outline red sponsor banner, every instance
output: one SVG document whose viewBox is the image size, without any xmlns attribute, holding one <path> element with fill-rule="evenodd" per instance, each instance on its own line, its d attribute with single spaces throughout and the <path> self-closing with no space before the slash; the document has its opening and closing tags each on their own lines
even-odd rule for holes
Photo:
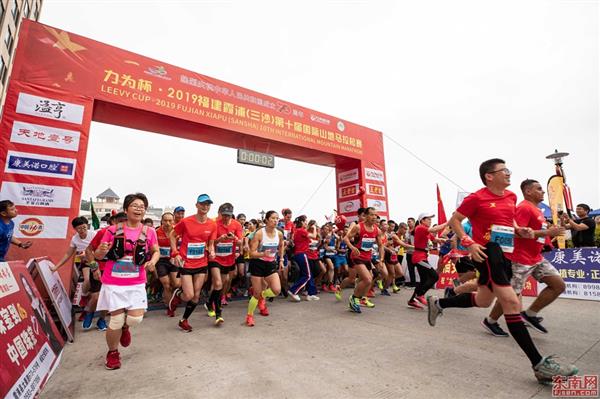
<svg viewBox="0 0 600 399">
<path fill-rule="evenodd" d="M 357 184 L 351 184 L 353 185 L 344 186 L 339 188 L 338 191 L 338 199 L 348 198 L 349 197 L 358 196 L 359 194 L 359 185 Z"/>
<path fill-rule="evenodd" d="M 14 262 L 0 262 L 0 365 L 0 397 L 21 398 L 33 398 L 41 389 L 54 368 L 60 356 L 64 343 L 63 339 L 51 318 L 49 313 L 24 263 L 20 261 Z"/>
<path fill-rule="evenodd" d="M 385 190 L 385 186 L 377 184 L 373 184 L 369 183 L 366 185 L 367 189 L 367 195 L 374 196 L 385 197 L 386 195 Z"/>
</svg>

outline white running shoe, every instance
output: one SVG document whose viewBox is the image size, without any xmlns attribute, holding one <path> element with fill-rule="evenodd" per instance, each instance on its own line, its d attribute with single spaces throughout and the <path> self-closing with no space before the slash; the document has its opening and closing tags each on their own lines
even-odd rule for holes
<svg viewBox="0 0 600 399">
<path fill-rule="evenodd" d="M 301 300 L 300 296 L 290 291 L 288 291 L 288 294 L 291 300 L 295 302 L 300 302 Z"/>
</svg>

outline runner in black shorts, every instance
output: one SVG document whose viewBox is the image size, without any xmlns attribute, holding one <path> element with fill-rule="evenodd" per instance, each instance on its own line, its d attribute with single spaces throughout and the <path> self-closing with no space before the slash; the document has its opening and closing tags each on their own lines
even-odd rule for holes
<svg viewBox="0 0 600 399">
<path fill-rule="evenodd" d="M 281 285 L 277 271 L 283 269 L 283 263 L 284 243 L 283 234 L 276 229 L 277 223 L 279 218 L 276 211 L 270 211 L 265 214 L 266 226 L 255 233 L 250 244 L 250 266 L 251 280 L 253 291 L 253 296 L 249 299 L 246 321 L 247 326 L 254 326 L 254 321 L 253 314 L 258 305 L 261 315 L 265 316 L 269 315 L 265 300 L 266 298 L 275 297 L 280 293 Z M 277 253 L 279 256 L 279 266 L 276 262 Z M 263 290 L 263 282 L 267 284 L 267 288 Z"/>
<path fill-rule="evenodd" d="M 570 376 L 579 372 L 575 366 L 558 364 L 551 356 L 542 357 L 532 340 L 520 314 L 521 305 L 516 293 L 510 284 L 511 270 L 510 260 L 513 256 L 515 235 L 528 239 L 534 239 L 533 229 L 526 227 L 519 227 L 515 221 L 517 195 L 505 189 L 510 185 L 510 170 L 506 168 L 504 160 L 492 159 L 482 163 L 479 170 L 480 177 L 485 187 L 470 195 L 463 201 L 451 218 L 449 223 L 473 258 L 474 264 L 480 275 L 478 279 L 478 289 L 476 293 L 458 295 L 453 297 L 439 299 L 434 296 L 427 297 L 429 325 L 433 326 L 444 308 L 458 307 L 462 308 L 475 307 L 490 307 L 495 297 L 502 307 L 507 325 L 511 335 L 529 359 L 536 377 L 540 383 L 551 383 L 554 376 Z M 472 224 L 472 238 L 465 234 L 460 222 L 467 216 Z"/>
<path fill-rule="evenodd" d="M 181 286 L 179 275 L 179 268 L 171 262 L 171 256 L 170 235 L 173 228 L 174 216 L 171 212 L 166 212 L 161 217 L 161 226 L 156 229 L 160 254 L 160 258 L 156 265 L 156 272 L 159 280 L 163 287 L 163 300 L 167 308 L 167 314 L 170 318 L 175 316 L 175 309 L 170 309 L 168 305 L 174 290 Z"/>
<path fill-rule="evenodd" d="M 224 203 L 218 208 L 217 229 L 217 239 L 215 245 L 215 263 L 219 266 L 222 283 L 222 294 L 219 300 L 222 305 L 227 305 L 227 295 L 231 286 L 231 281 L 236 273 L 236 249 L 241 246 L 243 236 L 243 232 L 241 224 L 233 218 L 233 205 L 229 203 Z"/>
<path fill-rule="evenodd" d="M 346 254 L 348 269 L 348 274 L 340 283 L 336 288 L 335 294 L 336 300 L 341 301 L 342 297 L 342 293 L 343 289 L 349 287 L 354 284 L 356 277 L 356 270 L 354 267 L 354 262 L 351 256 L 351 252 L 349 249 Z M 359 223 L 364 222 L 365 218 L 365 214 L 366 208 L 358 208 L 357 215 L 358 219 L 357 222 L 353 222 L 348 228 L 346 235 L 355 225 Z M 346 242 L 346 246 L 348 249 L 348 245 Z M 343 238 L 342 236 L 342 241 L 344 241 Z M 355 242 L 357 240 L 354 238 Z"/>
</svg>

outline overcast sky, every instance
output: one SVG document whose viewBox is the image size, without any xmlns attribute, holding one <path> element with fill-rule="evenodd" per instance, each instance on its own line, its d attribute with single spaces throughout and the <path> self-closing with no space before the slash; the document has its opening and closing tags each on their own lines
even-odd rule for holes
<svg viewBox="0 0 600 399">
<path fill-rule="evenodd" d="M 598 2 L 594 1 L 303 1 L 84 1 L 44 0 L 40 22 L 339 117 L 383 132 L 391 217 L 398 220 L 436 208 L 435 184 L 439 182 L 448 215 L 454 209 L 457 192 L 462 190 L 403 150 L 391 138 L 423 159 L 468 192 L 481 187 L 477 171 L 480 161 L 493 157 L 503 157 L 514 172 L 512 189 L 517 192 L 520 180 L 533 177 L 545 183 L 553 172 L 552 163 L 544 158 L 556 148 L 571 153 L 565 160 L 565 169 L 575 202 L 588 202 L 592 208 L 600 208 L 599 171 L 599 74 Z M 231 201 L 236 209 L 254 217 L 260 210 L 290 208 L 320 219 L 335 206 L 335 174 L 332 169 L 278 158 L 274 170 L 236 164 L 236 150 L 93 122 L 82 197 L 94 197 L 109 186 L 122 197 L 130 191 L 143 190 L 155 206 L 182 205 L 191 210 L 198 194 L 207 191 L 217 203 Z M 102 164 L 109 156 L 123 161 L 127 166 L 119 176 L 102 174 Z M 154 158 L 127 157 L 127 151 L 135 147 Z M 310 198 L 323 180 L 323 186 Z"/>
</svg>

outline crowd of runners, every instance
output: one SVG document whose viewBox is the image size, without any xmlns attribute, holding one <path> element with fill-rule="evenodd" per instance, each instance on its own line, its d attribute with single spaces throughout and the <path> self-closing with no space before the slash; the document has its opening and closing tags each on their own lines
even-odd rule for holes
<svg viewBox="0 0 600 399">
<path fill-rule="evenodd" d="M 404 287 L 413 290 L 407 306 L 427 314 L 429 325 L 435 326 L 441 313 L 449 308 L 488 307 L 496 300 L 493 310 L 480 324 L 496 337 L 512 336 L 530 361 L 536 378 L 543 383 L 550 382 L 554 376 L 569 376 L 578 373 L 576 366 L 558 363 L 552 356 L 540 355 L 525 324 L 544 334 L 548 332 L 537 314 L 564 291 L 565 285 L 558 271 L 540 255 L 554 237 L 564 234 L 566 227 L 580 233 L 586 205 L 577 206 L 578 220 L 563 216 L 562 227 L 548 225 L 537 205 L 544 199 L 544 192 L 539 182 L 527 179 L 519 186 L 525 199 L 517 205 L 517 196 L 509 190 L 511 172 L 500 158 L 482 162 L 479 172 L 484 187 L 466 198 L 447 223 L 432 225 L 434 214 L 424 213 L 400 223 L 381 219 L 373 208 L 360 208 L 355 222 L 349 223 L 342 215 L 321 226 L 304 215 L 295 217 L 290 209 L 267 212 L 263 220 L 247 220 L 244 214 L 235 215 L 232 203 L 221 203 L 216 218 L 208 218 L 213 202 L 208 194 L 197 196 L 195 212 L 186 217 L 183 206 L 162 215 L 160 227 L 154 229 L 144 217 L 149 201 L 141 192 L 125 196 L 122 212 L 111 216 L 108 226 L 96 232 L 88 231 L 88 220 L 80 216 L 71 222 L 76 233 L 66 254 L 54 267 L 54 272 L 68 263 L 73 256 L 83 276 L 83 290 L 87 299 L 86 312 L 82 313 L 83 329 L 91 328 L 95 314 L 99 314 L 96 327 L 105 331 L 108 348 L 105 365 L 108 370 L 121 367 L 119 348 L 131 345 L 130 328 L 140 324 L 148 305 L 146 286 L 148 277 L 153 275 L 160 280 L 166 313 L 183 332 L 193 331 L 190 317 L 201 302 L 218 327 L 225 322 L 224 308 L 232 296 L 247 297 L 246 326 L 254 327 L 256 307 L 262 316 L 269 316 L 268 302 L 279 296 L 294 302 L 318 301 L 320 293 L 331 293 L 352 312 L 361 313 L 364 308 L 373 308 L 376 295 L 392 296 Z M 425 295 L 436 285 L 440 268 L 448 261 L 453 262 L 459 275 L 453 287 L 446 289 L 443 298 Z M 523 311 L 519 295 L 529 275 L 547 285 L 528 309 Z M 428 263 L 431 248 L 439 249 L 439 266 Z M 6 209 L 15 207 L 2 201 L 1 215 L 5 221 Z M 497 322 L 503 313 L 509 334 Z M 404 277 L 402 264 L 404 257 L 408 276 Z"/>
</svg>

